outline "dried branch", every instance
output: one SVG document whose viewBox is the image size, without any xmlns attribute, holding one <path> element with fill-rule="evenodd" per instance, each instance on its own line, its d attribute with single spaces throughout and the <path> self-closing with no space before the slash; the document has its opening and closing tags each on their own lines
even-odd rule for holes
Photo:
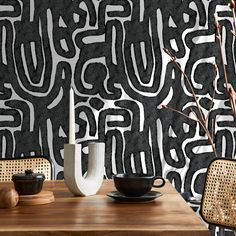
<svg viewBox="0 0 236 236">
<path fill-rule="evenodd" d="M 234 116 L 236 117 L 236 111 L 235 96 L 235 92 L 233 88 L 229 83 L 228 81 L 226 69 L 223 59 L 223 52 L 221 39 L 220 30 L 220 25 L 219 25 L 217 16 L 215 13 L 215 21 L 216 33 L 216 37 L 218 41 L 220 48 L 221 57 L 221 61 L 223 69 L 224 74 L 224 78 L 229 99 L 231 108 Z M 230 0 L 229 6 L 231 10 L 232 11 L 234 24 L 233 23 L 234 29 L 234 36 L 236 33 L 236 24 L 235 13 L 234 8 L 235 10 L 235 4 L 234 0 Z"/>
<path fill-rule="evenodd" d="M 235 92 L 232 86 L 230 84 L 229 91 L 229 97 L 230 95 L 229 99 L 232 111 L 234 116 L 236 117 L 236 109 L 235 96 Z"/>
<path fill-rule="evenodd" d="M 181 68 L 179 64 L 178 64 L 176 60 L 176 56 L 171 53 L 168 49 L 164 48 L 163 50 L 169 55 L 172 61 L 178 68 L 186 80 L 188 85 L 190 89 L 198 110 L 200 118 L 191 108 L 191 110 L 197 119 L 194 119 L 188 116 L 182 112 L 164 105 L 161 107 L 166 108 L 179 114 L 189 119 L 199 123 L 200 125 L 204 130 L 212 147 L 214 153 L 216 157 L 218 157 L 215 146 L 214 139 L 214 135 L 212 131 L 212 135 L 207 127 L 207 122 L 209 125 L 209 116 L 213 107 L 216 91 L 216 87 L 215 83 L 217 74 L 217 67 L 215 64 L 215 74 L 213 84 L 214 89 L 210 107 L 209 111 L 205 119 L 204 114 L 199 104 L 198 99 L 195 93 L 192 85 L 189 79 L 186 74 Z M 225 67 L 223 52 L 221 36 L 220 31 L 220 26 L 217 15 L 215 12 L 214 16 L 216 32 L 215 35 L 219 45 L 220 51 L 221 62 L 223 70 L 223 76 L 225 83 L 227 95 L 228 95 L 233 114 L 236 118 L 236 111 L 235 92 L 232 86 L 229 84 L 227 75 L 226 66 Z M 233 35 L 236 36 L 236 27 L 235 6 L 235 2 L 234 0 L 230 0 L 229 2 L 229 6 L 232 12 L 233 18 L 233 27 L 234 31 L 232 31 Z M 213 132 L 213 128 L 212 126 L 212 130 Z"/>
<path fill-rule="evenodd" d="M 197 116 L 192 109 L 191 110 L 195 115 L 198 122 L 204 130 L 212 147 L 213 151 L 215 156 L 217 157 L 217 154 L 214 142 L 213 141 L 213 136 L 211 136 L 211 135 L 205 124 L 199 119 L 198 118 Z"/>
<path fill-rule="evenodd" d="M 218 20 L 217 14 L 216 13 L 214 14 L 215 22 L 216 34 L 216 38 L 219 44 L 220 49 L 221 61 L 223 69 L 225 83 L 226 85 L 226 90 L 229 96 L 229 85 L 226 69 L 224 61 L 223 52 L 221 37 L 220 30 L 220 26 Z"/>
<path fill-rule="evenodd" d="M 176 61 L 176 56 L 175 56 L 169 52 L 170 51 L 166 48 L 162 49 L 170 56 L 172 61 L 178 68 L 183 75 L 187 82 L 192 94 L 198 110 L 200 115 L 200 118 L 204 124 L 206 121 L 204 115 L 201 109 L 199 104 L 198 99 L 195 93 L 192 85 L 190 81 L 190 80 L 186 74 L 182 69 L 178 63 Z"/>
<path fill-rule="evenodd" d="M 200 116 L 199 118 L 196 113 L 191 109 L 191 111 L 195 114 L 196 118 L 197 119 L 193 119 L 183 113 L 182 112 L 172 108 L 165 106 L 167 105 L 162 105 L 163 108 L 166 108 L 184 116 L 185 117 L 199 123 L 205 132 L 212 147 L 212 149 L 216 157 L 217 157 L 217 154 L 214 142 L 213 141 L 213 136 L 209 131 L 207 127 L 207 119 L 205 119 L 203 112 L 199 104 L 198 99 L 195 93 L 192 85 L 188 77 L 177 62 L 176 60 L 176 56 L 170 53 L 170 52 L 168 49 L 164 48 L 163 50 L 169 55 L 172 61 L 178 68 L 183 75 L 187 82 L 190 89 L 195 102 Z M 215 96 L 215 87 L 214 85 L 214 90 L 212 102 L 210 109 L 212 109 L 213 105 L 213 101 Z M 215 78 L 216 76 L 216 66 L 215 68 Z"/>
<path fill-rule="evenodd" d="M 230 0 L 229 5 L 230 8 L 232 12 L 233 18 L 233 25 L 234 31 L 231 31 L 235 37 L 236 33 L 236 25 L 235 10 L 235 1 L 234 0 Z"/>
<path fill-rule="evenodd" d="M 185 117 L 186 118 L 187 118 L 196 122 L 198 122 L 198 120 L 196 119 L 194 119 L 188 116 L 182 112 L 173 108 L 169 107 L 170 106 L 164 105 L 162 103 L 161 107 L 162 105 L 162 108 L 168 109 L 177 113 Z"/>
<path fill-rule="evenodd" d="M 210 133 L 204 123 L 202 123 L 202 122 L 198 117 L 195 112 L 191 109 L 191 112 L 195 115 L 196 119 L 194 119 L 188 116 L 182 112 L 173 108 L 170 107 L 166 105 L 161 105 L 163 109 L 164 108 L 165 108 L 177 113 L 183 116 L 184 116 L 184 117 L 199 123 L 200 125 L 204 130 L 211 145 L 215 156 L 217 157 L 217 154 L 214 142 L 213 143 L 213 139 Z"/>
<path fill-rule="evenodd" d="M 212 130 L 211 136 L 213 141 L 214 141 L 214 135 L 213 131 L 214 133 L 213 121 L 212 124 L 211 130 Z"/>
<path fill-rule="evenodd" d="M 216 82 L 217 70 L 217 66 L 218 65 L 214 64 L 214 72 L 213 87 L 213 93 L 211 101 L 211 103 L 206 119 L 206 121 L 208 121 L 210 114 L 214 104 L 214 101 L 216 93 Z"/>
</svg>

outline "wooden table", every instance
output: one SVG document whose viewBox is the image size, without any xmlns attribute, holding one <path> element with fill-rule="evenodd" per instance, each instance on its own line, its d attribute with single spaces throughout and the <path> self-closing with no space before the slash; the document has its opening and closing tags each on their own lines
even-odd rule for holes
<svg viewBox="0 0 236 236">
<path fill-rule="evenodd" d="M 32 235 L 36 236 L 41 235 L 61 235 L 106 236 L 110 235 L 118 236 L 155 236 L 209 236 L 210 234 L 206 226 L 192 210 L 169 182 L 163 187 L 158 189 L 164 195 L 151 202 L 143 203 L 118 203 L 106 195 L 107 192 L 115 190 L 113 184 L 112 180 L 104 180 L 103 185 L 97 195 L 86 197 L 74 197 L 67 189 L 63 181 L 45 181 L 43 189 L 53 191 L 55 198 L 55 202 L 43 205 L 27 206 L 20 206 L 10 209 L 0 209 L 0 234 L 5 236 L 12 235 L 16 236 L 20 235 L 25 236 Z M 0 187 L 7 186 L 13 186 L 12 183 L 0 183 Z"/>
</svg>

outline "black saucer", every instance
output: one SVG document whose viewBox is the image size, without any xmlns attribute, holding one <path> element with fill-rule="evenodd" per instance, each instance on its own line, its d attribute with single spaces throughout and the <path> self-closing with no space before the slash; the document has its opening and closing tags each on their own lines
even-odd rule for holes
<svg viewBox="0 0 236 236">
<path fill-rule="evenodd" d="M 108 193 L 107 192 L 107 197 L 108 196 L 116 200 L 116 201 L 123 202 L 132 202 L 136 203 L 147 202 L 152 201 L 158 197 L 162 196 L 163 194 L 159 192 L 153 191 L 151 191 L 147 193 L 146 194 L 139 197 L 128 197 L 124 195 L 117 191 L 113 191 Z"/>
</svg>

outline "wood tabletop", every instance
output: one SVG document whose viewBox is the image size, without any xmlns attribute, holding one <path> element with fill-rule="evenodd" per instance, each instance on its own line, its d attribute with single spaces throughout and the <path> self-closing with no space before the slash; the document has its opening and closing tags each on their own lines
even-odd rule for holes
<svg viewBox="0 0 236 236">
<path fill-rule="evenodd" d="M 11 209 L 0 209 L 0 235 L 9 236 L 9 235 L 20 236 L 56 235 L 61 236 L 67 235 L 74 236 L 106 236 L 110 235 L 119 236 L 189 236 L 209 236 L 210 234 L 206 226 L 187 204 L 170 183 L 168 181 L 165 186 L 161 188 L 152 190 L 162 192 L 163 195 L 150 202 L 142 203 L 120 203 L 107 196 L 106 193 L 115 190 L 112 180 L 104 180 L 103 185 L 99 192 L 95 195 L 87 197 L 76 197 L 71 194 L 65 185 L 63 181 L 45 181 L 43 190 L 52 191 L 55 197 L 55 201 L 49 204 L 30 206 L 17 206 Z M 7 186 L 13 186 L 12 183 L 0 183 L 0 187 Z"/>
</svg>

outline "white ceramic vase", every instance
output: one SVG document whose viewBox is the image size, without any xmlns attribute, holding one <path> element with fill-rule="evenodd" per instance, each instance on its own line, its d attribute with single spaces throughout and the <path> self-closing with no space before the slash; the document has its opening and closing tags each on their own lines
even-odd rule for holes
<svg viewBox="0 0 236 236">
<path fill-rule="evenodd" d="M 105 148 L 105 143 L 90 143 L 88 146 L 88 168 L 87 172 L 83 177 L 82 170 L 82 144 L 64 144 L 64 179 L 66 184 L 68 188 L 74 195 L 79 196 L 87 196 L 96 194 L 102 184 L 104 176 Z"/>
</svg>

